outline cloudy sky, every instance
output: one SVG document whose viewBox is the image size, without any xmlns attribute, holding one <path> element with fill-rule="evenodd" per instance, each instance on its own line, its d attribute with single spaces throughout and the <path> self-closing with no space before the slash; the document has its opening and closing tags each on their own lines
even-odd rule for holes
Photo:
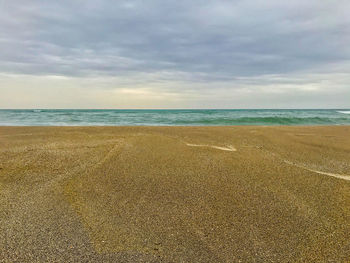
<svg viewBox="0 0 350 263">
<path fill-rule="evenodd" d="M 97 1 L 79 0 L 42 1 L 26 0 L 0 0 L 0 108 L 350 108 L 350 0 L 302 0 L 284 1 L 278 0 L 216 1 L 160 0 L 127 1 L 101 0 Z"/>
</svg>

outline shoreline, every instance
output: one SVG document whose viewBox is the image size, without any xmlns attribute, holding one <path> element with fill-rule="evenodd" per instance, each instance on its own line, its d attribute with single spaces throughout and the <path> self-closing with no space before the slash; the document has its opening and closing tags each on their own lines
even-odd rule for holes
<svg viewBox="0 0 350 263">
<path fill-rule="evenodd" d="M 321 128 L 334 127 L 350 127 L 350 124 L 345 124 L 323 125 L 317 125 L 311 124 L 313 125 L 91 125 L 87 126 L 81 125 L 55 125 L 57 126 L 51 125 L 31 125 L 33 126 L 25 125 L 22 126 L 18 125 L 0 125 L 0 129 L 3 128 L 59 128 L 63 127 L 74 128 L 104 128 L 102 127 L 111 128 L 132 128 L 136 127 L 143 128 L 158 128 L 156 127 L 163 128 L 175 127 L 184 128 L 195 128 L 199 127 L 206 128 L 214 127 L 218 128 L 233 127 L 245 127 L 249 128 L 260 127 L 276 127 L 274 128 L 283 127 L 287 128 L 289 127 L 293 128 L 294 127 L 298 128 L 317 127 Z"/>
</svg>

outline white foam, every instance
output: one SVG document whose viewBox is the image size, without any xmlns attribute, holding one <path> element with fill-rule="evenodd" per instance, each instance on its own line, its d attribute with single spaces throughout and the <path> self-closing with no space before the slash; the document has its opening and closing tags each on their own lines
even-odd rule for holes
<svg viewBox="0 0 350 263">
<path fill-rule="evenodd" d="M 192 144 L 188 143 L 185 145 L 192 147 L 208 147 L 221 150 L 226 151 L 238 151 L 231 145 L 224 147 L 212 145 L 202 144 Z"/>
<path fill-rule="evenodd" d="M 295 166 L 318 174 L 325 175 L 345 180 L 350 181 L 350 175 L 340 174 L 338 174 L 326 172 L 310 169 L 301 165 L 296 164 L 292 162 L 285 160 L 284 161 L 284 162 L 290 165 L 294 165 Z"/>
<path fill-rule="evenodd" d="M 336 111 L 339 113 L 346 114 L 350 114 L 350 111 Z"/>
</svg>

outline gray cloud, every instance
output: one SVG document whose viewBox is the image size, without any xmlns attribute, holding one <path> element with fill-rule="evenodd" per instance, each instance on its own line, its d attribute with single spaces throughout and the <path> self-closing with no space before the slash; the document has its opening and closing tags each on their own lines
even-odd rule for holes
<svg viewBox="0 0 350 263">
<path fill-rule="evenodd" d="M 320 73 L 349 73 L 350 45 L 350 17 L 347 12 L 350 8 L 350 2 L 345 0 L 273 1 L 252 0 L 248 1 L 163 1 L 159 0 L 139 1 L 77 1 L 68 0 L 52 1 L 0 1 L 0 73 L 41 76 L 55 75 L 78 78 L 88 78 L 109 77 L 130 78 L 136 82 L 149 81 L 185 83 L 187 88 L 193 84 L 193 89 L 219 89 L 218 85 L 239 89 L 243 87 L 281 84 L 300 85 L 320 82 Z M 167 89 L 182 89 L 174 85 L 168 85 Z M 342 88 L 350 84 L 344 81 Z"/>
</svg>

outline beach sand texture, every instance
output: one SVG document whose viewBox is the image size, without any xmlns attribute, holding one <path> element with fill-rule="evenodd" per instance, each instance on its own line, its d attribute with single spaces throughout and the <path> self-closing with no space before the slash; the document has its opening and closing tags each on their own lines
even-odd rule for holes
<svg viewBox="0 0 350 263">
<path fill-rule="evenodd" d="M 316 127 L 234 127 L 0 127 L 0 262 L 284 262 L 350 262 L 350 126 Z"/>
</svg>

